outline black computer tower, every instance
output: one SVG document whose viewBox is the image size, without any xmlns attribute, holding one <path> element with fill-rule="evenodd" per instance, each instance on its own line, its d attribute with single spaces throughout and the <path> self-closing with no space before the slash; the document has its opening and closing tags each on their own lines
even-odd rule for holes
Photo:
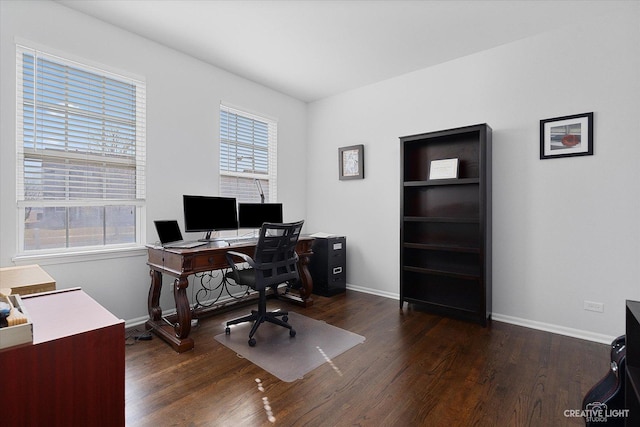
<svg viewBox="0 0 640 427">
<path fill-rule="evenodd" d="M 313 255 L 309 264 L 309 270 L 311 274 L 313 282 L 313 293 L 324 296 L 331 296 L 346 291 L 346 236 L 338 237 L 316 238 L 312 247 Z"/>
</svg>

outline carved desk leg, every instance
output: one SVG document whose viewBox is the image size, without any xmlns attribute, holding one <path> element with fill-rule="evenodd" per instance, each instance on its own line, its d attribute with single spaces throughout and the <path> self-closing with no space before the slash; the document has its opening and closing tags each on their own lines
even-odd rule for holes
<svg viewBox="0 0 640 427">
<path fill-rule="evenodd" d="M 174 285 L 174 295 L 176 306 L 178 321 L 174 328 L 177 337 L 181 339 L 187 338 L 190 332 L 191 326 L 191 314 L 190 307 L 186 292 L 188 285 L 188 281 L 187 277 L 176 278 Z"/>
<path fill-rule="evenodd" d="M 151 269 L 150 272 L 151 279 L 151 283 L 148 298 L 148 311 L 150 320 L 155 321 L 160 321 L 162 314 L 162 310 L 159 305 L 159 301 L 161 292 L 162 284 L 162 273 L 158 271 Z"/>
<path fill-rule="evenodd" d="M 299 258 L 300 268 L 300 278 L 302 286 L 299 291 L 302 299 L 305 303 L 310 299 L 313 287 L 313 283 L 308 267 L 310 260 L 310 254 L 306 252 L 301 254 Z"/>
<path fill-rule="evenodd" d="M 190 350 L 194 347 L 194 343 L 193 339 L 188 337 L 191 327 L 191 314 L 186 293 L 186 289 L 188 285 L 188 281 L 186 277 L 180 278 L 176 278 L 174 284 L 174 296 L 176 304 L 177 316 L 177 322 L 172 326 L 162 319 L 162 310 L 159 303 L 162 285 L 162 272 L 152 269 L 150 272 L 151 280 L 151 286 L 149 292 L 148 301 L 149 319 L 146 324 L 155 334 L 166 341 L 179 353 Z"/>
<path fill-rule="evenodd" d="M 301 287 L 294 292 L 296 293 L 286 293 L 282 295 L 278 297 L 284 299 L 304 307 L 309 307 L 313 305 L 313 301 L 311 295 L 313 287 L 313 283 L 311 275 L 308 269 L 308 264 L 313 253 L 311 248 L 312 244 L 312 241 L 299 242 L 299 244 L 296 250 L 299 256 L 298 265 Z"/>
</svg>

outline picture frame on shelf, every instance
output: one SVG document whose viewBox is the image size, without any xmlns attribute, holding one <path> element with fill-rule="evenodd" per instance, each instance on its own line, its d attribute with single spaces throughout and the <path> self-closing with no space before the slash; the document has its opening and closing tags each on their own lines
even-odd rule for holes
<svg viewBox="0 0 640 427">
<path fill-rule="evenodd" d="M 361 145 L 354 145 L 339 148 L 339 179 L 343 180 L 364 179 L 364 145 L 360 144 Z"/>
<path fill-rule="evenodd" d="M 451 179 L 458 179 L 459 162 L 458 158 L 451 158 L 449 159 L 432 160 L 430 163 L 428 180 Z"/>
<path fill-rule="evenodd" d="M 586 113 L 540 120 L 540 159 L 545 159 L 580 156 L 593 155 L 594 144 L 593 135 L 593 112 Z"/>
</svg>

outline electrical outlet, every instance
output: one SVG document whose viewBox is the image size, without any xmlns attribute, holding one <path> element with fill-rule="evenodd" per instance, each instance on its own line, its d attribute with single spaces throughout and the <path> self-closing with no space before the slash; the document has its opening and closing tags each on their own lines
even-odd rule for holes
<svg viewBox="0 0 640 427">
<path fill-rule="evenodd" d="M 589 311 L 600 312 L 600 313 L 604 312 L 604 305 L 603 303 L 588 301 L 584 300 L 584 309 Z"/>
</svg>

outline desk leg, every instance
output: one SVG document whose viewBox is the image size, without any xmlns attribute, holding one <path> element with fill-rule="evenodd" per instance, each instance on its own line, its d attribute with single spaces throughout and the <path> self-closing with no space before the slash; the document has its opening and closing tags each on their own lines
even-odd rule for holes
<svg viewBox="0 0 640 427">
<path fill-rule="evenodd" d="M 308 266 L 310 261 L 310 257 L 307 253 L 301 255 L 299 260 L 300 266 L 300 279 L 302 285 L 300 289 L 300 295 L 302 299 L 306 302 L 310 299 L 313 287 L 312 277 L 308 269 Z"/>
<path fill-rule="evenodd" d="M 313 305 L 313 300 L 311 297 L 313 287 L 313 283 L 311 275 L 308 269 L 308 264 L 313 253 L 311 250 L 311 244 L 309 243 L 304 246 L 298 253 L 299 256 L 298 265 L 301 287 L 295 291 L 298 295 L 291 292 L 286 293 L 277 297 L 282 299 L 287 300 L 303 307 L 309 307 Z"/>
<path fill-rule="evenodd" d="M 176 278 L 174 285 L 174 295 L 176 306 L 178 321 L 175 326 L 175 333 L 177 338 L 184 339 L 188 337 L 191 327 L 191 312 L 189 303 L 186 292 L 188 285 L 188 279 L 185 277 Z"/>
<path fill-rule="evenodd" d="M 159 302 L 162 285 L 162 273 L 158 271 L 151 269 L 150 272 L 151 279 L 151 283 L 148 298 L 148 311 L 150 320 L 157 321 L 161 321 L 162 311 L 161 307 L 159 306 Z"/>
<path fill-rule="evenodd" d="M 174 350 L 180 353 L 193 349 L 194 345 L 193 339 L 189 337 L 191 326 L 191 313 L 188 299 L 186 293 L 186 289 L 188 285 L 188 281 L 186 277 L 176 278 L 174 282 L 174 296 L 176 305 L 177 315 L 169 317 L 177 318 L 177 322 L 172 326 L 165 322 L 162 316 L 162 310 L 159 303 L 162 285 L 162 272 L 153 269 L 150 271 L 151 281 L 151 285 L 148 298 L 148 303 L 149 319 L 145 325 L 161 338 L 168 342 Z"/>
</svg>

